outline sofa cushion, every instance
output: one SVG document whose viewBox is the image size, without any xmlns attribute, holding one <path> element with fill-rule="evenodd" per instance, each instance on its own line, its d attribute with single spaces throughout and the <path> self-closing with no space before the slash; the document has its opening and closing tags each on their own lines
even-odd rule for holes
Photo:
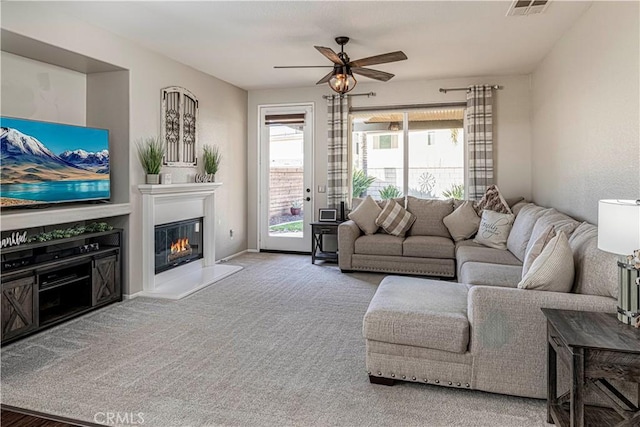
<svg viewBox="0 0 640 427">
<path fill-rule="evenodd" d="M 351 207 L 351 211 L 355 210 L 365 199 L 366 198 L 353 198 L 352 201 Z M 403 197 L 399 198 L 390 199 L 392 200 L 404 207 L 405 207 L 405 199 L 406 198 Z M 377 200 L 374 199 L 374 200 L 382 210 L 385 207 L 387 200 Z"/>
<path fill-rule="evenodd" d="M 408 236 L 403 243 L 403 256 L 429 258 L 455 258 L 455 246 L 451 239 L 438 236 Z"/>
<path fill-rule="evenodd" d="M 522 261 L 524 260 L 528 243 L 530 239 L 532 231 L 537 221 L 548 209 L 530 203 L 522 207 L 516 217 L 507 241 L 507 249 Z"/>
<path fill-rule="evenodd" d="M 416 216 L 416 220 L 409 231 L 408 235 L 438 236 L 450 238 L 450 234 L 443 221 L 445 217 L 453 212 L 453 204 L 452 200 L 425 199 L 421 199 L 409 196 L 407 198 L 407 210 Z"/>
<path fill-rule="evenodd" d="M 469 323 L 467 317 L 467 297 L 469 286 L 451 282 L 395 276 L 387 276 L 380 284 L 370 304 L 363 321 L 363 334 L 366 339 L 383 342 L 429 348 L 464 354 L 467 348 L 469 339 Z"/>
<path fill-rule="evenodd" d="M 514 214 L 505 214 L 485 209 L 482 213 L 480 225 L 474 241 L 489 247 L 503 250 L 507 249 L 507 242 L 509 234 L 513 224 L 514 218 Z"/>
<path fill-rule="evenodd" d="M 367 235 L 372 235 L 378 230 L 378 226 L 376 223 L 376 219 L 382 211 L 378 204 L 368 195 L 358 206 L 356 209 L 349 213 L 348 218 L 354 221 L 363 232 Z"/>
<path fill-rule="evenodd" d="M 483 196 L 477 203 L 475 206 L 476 212 L 480 215 L 484 209 L 489 210 L 501 213 L 511 214 L 512 212 L 507 202 L 502 195 L 496 185 L 492 185 L 488 187 Z"/>
<path fill-rule="evenodd" d="M 357 238 L 355 244 L 354 253 L 357 254 L 401 256 L 403 247 L 402 249 L 403 238 L 390 235 L 377 233 L 373 235 L 364 235 Z"/>
<path fill-rule="evenodd" d="M 458 277 L 458 282 L 473 285 L 485 285 L 516 288 L 522 277 L 522 267 L 515 265 L 507 265 L 473 262 L 466 262 L 460 269 Z"/>
<path fill-rule="evenodd" d="M 618 286 L 618 277 L 617 256 L 603 251 L 597 248 L 597 227 L 584 221 L 576 229 L 569 240 L 569 244 L 572 249 L 575 269 L 575 275 L 573 291 L 575 293 L 612 297 L 617 299 L 619 291 Z"/>
<path fill-rule="evenodd" d="M 572 218 L 564 214 L 559 212 L 552 207 L 540 216 L 532 230 L 530 238 L 525 253 L 529 251 L 534 241 L 537 241 L 547 228 L 550 225 L 554 227 L 556 234 L 562 231 L 569 238 L 580 223 Z"/>
<path fill-rule="evenodd" d="M 477 232 L 480 222 L 480 218 L 473 207 L 473 201 L 464 201 L 450 214 L 443 218 L 443 222 L 454 240 L 455 241 L 465 240 L 473 236 Z"/>
<path fill-rule="evenodd" d="M 566 234 L 561 231 L 551 240 L 536 259 L 527 273 L 518 284 L 518 288 L 523 289 L 531 289 L 555 292 L 570 292 L 573 285 L 574 277 L 574 268 L 573 255 Z"/>
<path fill-rule="evenodd" d="M 412 226 L 415 221 L 415 216 L 409 212 L 393 200 L 388 200 L 385 207 L 376 219 L 376 224 L 389 234 L 395 236 L 404 237 L 409 228 Z"/>
<path fill-rule="evenodd" d="M 509 265 L 522 266 L 522 262 L 516 257 L 508 251 L 491 248 L 484 246 L 458 246 L 456 253 L 456 257 L 458 273 L 460 276 L 461 267 L 467 262 L 477 262 L 493 264 Z"/>
</svg>

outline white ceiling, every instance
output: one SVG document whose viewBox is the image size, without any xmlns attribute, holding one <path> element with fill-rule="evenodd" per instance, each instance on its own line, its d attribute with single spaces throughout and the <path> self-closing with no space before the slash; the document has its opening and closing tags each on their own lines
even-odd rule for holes
<svg viewBox="0 0 640 427">
<path fill-rule="evenodd" d="M 394 80 L 410 80 L 489 75 L 529 74 L 562 35 L 589 6 L 590 2 L 554 0 L 543 14 L 520 17 L 505 17 L 511 1 L 297 1 L 91 2 L 56 2 L 56 7 L 89 23 L 103 28 L 247 90 L 266 88 L 311 86 L 330 69 L 273 69 L 273 65 L 328 65 L 329 61 L 314 49 L 314 45 L 326 46 L 339 51 L 333 37 L 344 35 L 352 38 L 345 50 L 353 59 L 399 50 L 405 51 L 409 59 L 402 62 L 370 67 L 397 74 Z"/>
</svg>

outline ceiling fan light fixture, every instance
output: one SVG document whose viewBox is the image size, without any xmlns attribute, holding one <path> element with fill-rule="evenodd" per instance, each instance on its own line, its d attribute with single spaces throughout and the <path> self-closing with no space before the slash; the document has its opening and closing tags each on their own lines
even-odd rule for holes
<svg viewBox="0 0 640 427">
<path fill-rule="evenodd" d="M 335 67 L 333 74 L 330 79 L 328 83 L 332 90 L 340 94 L 344 94 L 349 92 L 355 88 L 357 82 L 348 66 L 344 66 L 340 67 Z"/>
</svg>

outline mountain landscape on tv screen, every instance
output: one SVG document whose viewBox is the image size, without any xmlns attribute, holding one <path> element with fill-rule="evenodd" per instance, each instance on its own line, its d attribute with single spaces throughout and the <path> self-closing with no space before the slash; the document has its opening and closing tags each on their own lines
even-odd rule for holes
<svg viewBox="0 0 640 427">
<path fill-rule="evenodd" d="M 29 204 L 43 200 L 31 200 L 27 197 L 22 196 L 12 201 L 12 186 L 21 185 L 21 189 L 28 188 L 31 184 L 45 186 L 49 183 L 68 182 L 92 183 L 90 182 L 109 180 L 109 151 L 105 150 L 93 153 L 81 149 L 67 150 L 59 154 L 55 154 L 36 138 L 10 127 L 0 127 L 0 157 L 2 164 L 0 175 L 0 181 L 2 185 L 2 206 L 21 204 Z M 44 193 L 40 187 L 39 194 Z"/>
</svg>

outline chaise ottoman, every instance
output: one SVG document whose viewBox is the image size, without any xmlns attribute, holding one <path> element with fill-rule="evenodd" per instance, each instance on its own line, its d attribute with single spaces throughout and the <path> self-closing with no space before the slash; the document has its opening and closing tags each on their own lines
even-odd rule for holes
<svg viewBox="0 0 640 427">
<path fill-rule="evenodd" d="M 392 385 L 395 379 L 464 388 L 469 388 L 472 376 L 472 355 L 468 352 L 470 327 L 467 315 L 467 304 L 470 285 L 422 278 L 387 276 L 381 283 L 366 312 L 363 323 L 363 334 L 366 340 L 366 366 L 371 383 Z"/>
</svg>

